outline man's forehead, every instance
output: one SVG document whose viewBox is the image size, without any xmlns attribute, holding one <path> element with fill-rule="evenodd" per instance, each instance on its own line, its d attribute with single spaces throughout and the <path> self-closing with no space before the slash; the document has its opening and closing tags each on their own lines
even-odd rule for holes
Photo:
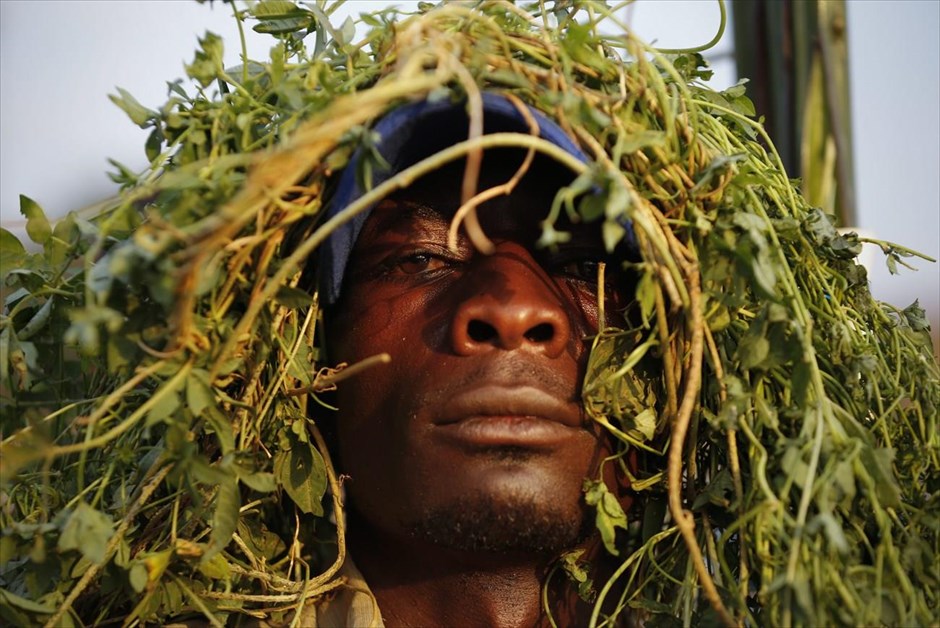
<svg viewBox="0 0 940 628">
<path fill-rule="evenodd" d="M 360 239 L 386 233 L 393 233 L 401 232 L 405 235 L 421 236 L 422 232 L 433 231 L 446 231 L 454 213 L 453 209 L 439 207 L 434 204 L 410 200 L 395 196 L 380 202 L 375 208 L 366 223 L 360 235 Z"/>
<path fill-rule="evenodd" d="M 449 224 L 461 205 L 461 189 L 465 172 L 463 162 L 458 162 L 425 176 L 381 202 L 374 210 L 366 224 L 369 231 L 392 229 L 409 224 L 429 228 L 443 222 Z M 508 230 L 540 231 L 542 222 L 549 214 L 556 195 L 571 178 L 570 174 L 561 173 L 536 159 L 511 191 L 500 193 L 480 204 L 476 209 L 477 217 L 486 232 L 497 233 Z M 513 177 L 522 161 L 493 154 L 485 157 L 476 189 L 480 191 L 503 185 Z M 559 222 L 567 224 L 566 216 L 562 215 Z"/>
<path fill-rule="evenodd" d="M 356 245 L 354 256 L 373 253 L 395 243 L 412 242 L 433 243 L 442 247 L 447 246 L 449 232 L 454 216 L 453 207 L 441 209 L 431 204 L 392 197 L 380 203 L 366 222 Z M 550 211 L 548 205 L 536 205 L 514 195 L 486 203 L 477 209 L 480 227 L 487 237 L 494 240 L 512 240 L 535 252 L 542 248 L 537 243 L 542 234 L 543 222 Z M 575 247 L 581 250 L 597 250 L 600 254 L 603 247 L 599 223 L 572 223 L 563 211 L 554 224 L 555 228 L 568 234 L 567 240 L 559 246 L 565 249 Z M 460 228 L 457 233 L 457 249 L 473 248 L 464 229 Z"/>
<path fill-rule="evenodd" d="M 556 194 L 573 180 L 574 175 L 563 166 L 546 157 L 537 157 L 526 165 L 524 150 L 491 150 L 483 153 L 475 191 L 480 192 L 498 186 L 504 186 L 519 173 L 522 177 L 513 183 L 510 195 L 508 188 L 482 204 L 481 208 L 500 207 L 516 214 L 537 215 L 539 219 L 544 218 L 555 199 Z M 461 160 L 449 164 L 420 178 L 407 187 L 395 193 L 391 198 L 421 203 L 443 214 L 453 214 L 461 206 L 461 192 L 466 174 L 466 162 Z"/>
</svg>

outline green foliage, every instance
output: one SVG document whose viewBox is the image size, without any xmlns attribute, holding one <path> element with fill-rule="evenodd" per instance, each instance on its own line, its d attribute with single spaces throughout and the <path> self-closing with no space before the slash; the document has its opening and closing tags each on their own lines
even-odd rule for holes
<svg viewBox="0 0 940 628">
<path fill-rule="evenodd" d="M 601 535 L 602 540 L 607 551 L 614 555 L 619 554 L 616 544 L 616 528 L 627 529 L 627 518 L 616 496 L 610 492 L 604 481 L 596 481 L 586 480 L 584 485 L 585 499 L 587 505 L 594 507 L 596 512 L 596 526 Z"/>
<path fill-rule="evenodd" d="M 186 72 L 194 84 L 168 82 L 167 102 L 150 110 L 121 89 L 112 100 L 150 134 L 144 146 L 151 167 L 138 174 L 114 163 L 123 194 L 95 217 L 68 216 L 52 225 L 33 201 L 21 199 L 28 234 L 43 250 L 32 254 L 8 232 L 0 231 L 4 309 L 0 321 L 0 617 L 13 624 L 88 625 L 119 617 L 144 624 L 263 613 L 281 619 L 331 587 L 331 565 L 344 557 L 328 515 L 342 519 L 339 486 L 318 428 L 329 414 L 316 394 L 322 362 L 316 345 L 317 299 L 304 272 L 327 232 L 316 223 L 330 174 L 344 167 L 356 146 L 375 146 L 369 124 L 405 99 L 458 97 L 481 87 L 510 93 L 561 121 L 595 158 L 553 207 L 599 221 L 610 250 L 625 236 L 622 218 L 631 220 L 641 258 L 628 266 L 638 276 L 635 299 L 619 328 L 606 328 L 595 339 L 584 387 L 585 409 L 621 446 L 609 465 L 632 486 L 636 516 L 597 478 L 586 478 L 585 491 L 614 569 L 607 583 L 593 582 L 578 555 L 561 561 L 584 599 L 596 599 L 595 623 L 606 621 L 601 608 L 631 609 L 651 625 L 678 620 L 688 625 L 728 618 L 755 625 L 930 624 L 937 618 L 940 476 L 938 367 L 925 338 L 926 320 L 917 303 L 903 310 L 873 301 L 855 256 L 861 240 L 838 232 L 794 191 L 740 84 L 719 94 L 698 84 L 708 71 L 696 51 L 665 56 L 627 36 L 602 34 L 598 26 L 614 18 L 601 2 L 557 2 L 546 9 L 447 3 L 407 19 L 390 10 L 362 17 L 365 35 L 356 43 L 354 24 L 331 25 L 329 6 L 270 0 L 234 9 L 237 19 L 274 38 L 270 58 L 224 69 L 221 39 L 207 33 Z M 400 174 L 389 186 L 441 164 L 434 157 Z M 577 187 L 603 189 L 602 201 L 575 202 Z M 914 252 L 880 242 L 891 266 Z M 519 144 L 550 152 L 546 143 L 521 135 Z M 348 209 L 351 213 L 391 189 L 387 185 Z M 547 223 L 543 243 L 566 237 Z"/>
</svg>

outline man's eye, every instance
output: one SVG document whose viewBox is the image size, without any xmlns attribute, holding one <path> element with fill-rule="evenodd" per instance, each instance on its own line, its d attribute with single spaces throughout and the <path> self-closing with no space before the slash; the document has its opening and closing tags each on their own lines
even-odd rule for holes
<svg viewBox="0 0 940 628">
<path fill-rule="evenodd" d="M 445 263 L 442 259 L 426 252 L 415 252 L 403 256 L 394 261 L 394 270 L 406 274 L 414 274 L 437 270 L 444 267 Z"/>
<path fill-rule="evenodd" d="M 562 275 L 583 281 L 596 282 L 598 278 L 599 261 L 592 259 L 581 259 L 577 260 L 572 260 L 560 265 L 559 270 Z"/>
</svg>

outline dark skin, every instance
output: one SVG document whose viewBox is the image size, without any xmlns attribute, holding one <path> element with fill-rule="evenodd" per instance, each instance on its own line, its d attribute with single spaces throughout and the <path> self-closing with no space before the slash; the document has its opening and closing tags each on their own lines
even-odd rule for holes
<svg viewBox="0 0 940 628">
<path fill-rule="evenodd" d="M 456 205 L 463 168 L 458 164 L 422 179 L 380 204 L 373 212 L 360 235 L 346 273 L 341 298 L 330 313 L 329 346 L 333 361 L 351 363 L 385 351 L 393 363 L 372 370 L 337 391 L 337 448 L 350 506 L 349 550 L 376 597 L 387 626 L 531 626 L 546 623 L 541 603 L 541 587 L 560 552 L 584 547 L 592 557 L 599 553 L 581 488 L 584 478 L 597 478 L 601 461 L 611 453 L 610 443 L 597 426 L 586 419 L 579 398 L 592 333 L 597 331 L 597 262 L 605 259 L 597 225 L 557 225 L 572 233 L 571 241 L 553 252 L 535 247 L 543 219 L 565 174 L 537 164 L 512 195 L 491 201 L 478 210 L 482 227 L 496 247 L 492 255 L 481 255 L 464 236 L 455 252 L 446 247 L 447 230 Z M 584 623 L 589 609 L 558 573 L 551 586 L 553 615 L 560 626 Z M 492 156 L 484 160 L 483 187 L 504 181 L 515 165 Z M 611 289 L 607 312 L 615 312 L 620 304 L 617 290 Z"/>
</svg>

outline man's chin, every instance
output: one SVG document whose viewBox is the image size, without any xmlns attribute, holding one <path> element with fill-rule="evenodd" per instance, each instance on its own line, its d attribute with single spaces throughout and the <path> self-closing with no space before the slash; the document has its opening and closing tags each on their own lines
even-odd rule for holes
<svg viewBox="0 0 940 628">
<path fill-rule="evenodd" d="M 530 495 L 498 496 L 482 493 L 458 497 L 449 503 L 428 509 L 412 522 L 410 527 L 413 538 L 456 550 L 508 554 L 533 554 L 554 556 L 577 545 L 587 537 L 586 519 L 580 504 L 573 506 L 536 498 Z"/>
</svg>

